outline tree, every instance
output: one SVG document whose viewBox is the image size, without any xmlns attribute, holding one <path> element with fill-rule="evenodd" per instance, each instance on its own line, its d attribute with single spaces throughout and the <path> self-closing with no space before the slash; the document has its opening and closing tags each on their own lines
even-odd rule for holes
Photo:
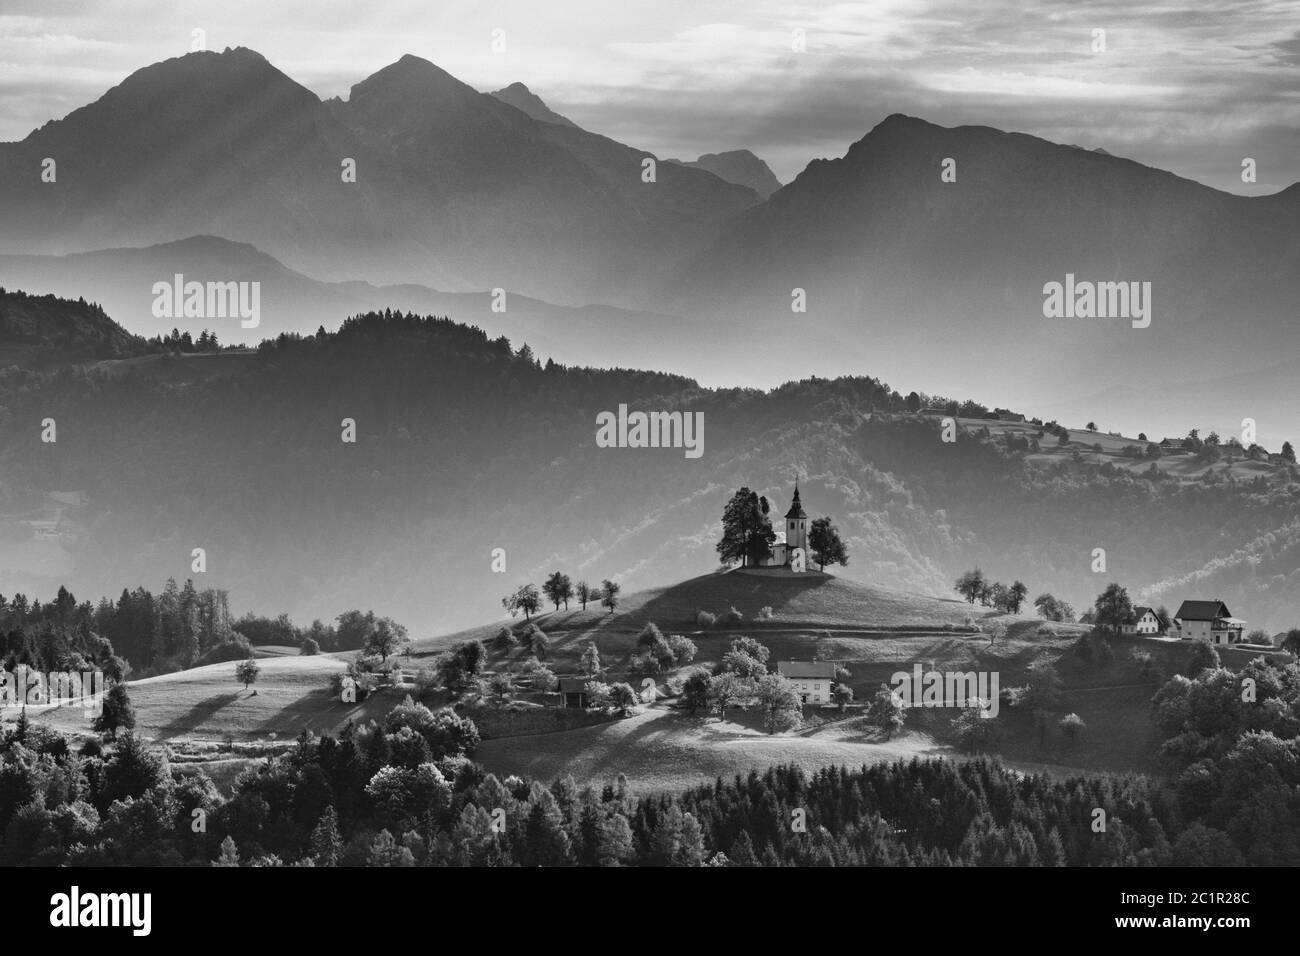
<svg viewBox="0 0 1300 956">
<path fill-rule="evenodd" d="M 590 641 L 580 657 L 580 667 L 583 674 L 595 677 L 599 677 L 602 671 L 601 661 L 598 649 L 594 641 Z"/>
<path fill-rule="evenodd" d="M 989 585 L 980 569 L 976 568 L 964 573 L 957 581 L 954 589 L 964 597 L 972 604 L 989 590 Z"/>
<path fill-rule="evenodd" d="M 848 685 L 836 682 L 833 686 L 831 694 L 833 700 L 838 707 L 840 713 L 844 713 L 849 703 L 853 701 L 854 697 L 854 693 Z"/>
<path fill-rule="evenodd" d="M 366 637 L 363 648 L 366 653 L 379 654 L 383 662 L 400 647 L 409 641 L 405 627 L 385 617 L 376 620 L 374 626 Z"/>
<path fill-rule="evenodd" d="M 614 613 L 618 604 L 618 596 L 622 586 L 617 583 L 605 578 L 602 583 L 602 594 L 601 601 L 602 605 L 608 608 L 611 614 Z"/>
<path fill-rule="evenodd" d="M 1186 677 L 1195 678 L 1204 671 L 1217 669 L 1220 665 L 1220 658 L 1216 648 L 1206 640 L 1195 640 L 1190 649 L 1185 671 Z"/>
<path fill-rule="evenodd" d="M 636 849 L 633 833 L 626 817 L 621 812 L 616 812 L 600 822 L 598 830 L 597 861 L 601 867 L 620 866 L 624 861 L 635 859 Z"/>
<path fill-rule="evenodd" d="M 981 707 L 977 704 L 963 708 L 953 723 L 953 729 L 961 746 L 972 755 L 985 745 L 991 735 L 990 719 L 985 716 Z"/>
<path fill-rule="evenodd" d="M 109 689 L 103 699 L 101 712 L 93 724 L 93 729 L 98 733 L 106 733 L 116 740 L 118 729 L 132 730 L 135 726 L 136 720 L 134 709 L 127 692 L 126 683 L 116 682 Z M 21 716 L 25 717 L 25 707 Z"/>
<path fill-rule="evenodd" d="M 504 706 L 513 696 L 515 692 L 515 686 L 512 676 L 507 672 L 497 672 L 489 679 L 488 686 L 493 699 L 497 706 Z"/>
<path fill-rule="evenodd" d="M 796 729 L 802 724 L 802 709 L 800 697 L 794 684 L 787 678 L 779 674 L 769 674 L 758 679 L 754 685 L 754 692 L 761 710 L 764 728 L 769 735 Z"/>
<path fill-rule="evenodd" d="M 536 586 L 529 583 L 520 586 L 516 591 L 502 599 L 503 606 L 508 612 L 512 618 L 520 611 L 524 612 L 526 621 L 530 619 L 532 613 L 536 613 L 541 608 L 541 596 Z"/>
<path fill-rule="evenodd" d="M 632 687 L 623 681 L 609 686 L 609 699 L 611 706 L 617 708 L 620 716 L 627 716 L 629 709 L 636 704 L 638 698 Z"/>
<path fill-rule="evenodd" d="M 692 716 L 699 710 L 709 709 L 712 677 L 704 668 L 697 668 L 689 673 L 682 685 L 681 702 Z"/>
<path fill-rule="evenodd" d="M 220 857 L 211 864 L 215 867 L 232 868 L 240 866 L 239 856 L 236 844 L 232 837 L 227 835 L 223 840 L 220 846 Z"/>
<path fill-rule="evenodd" d="M 833 525 L 829 516 L 813 519 L 808 536 L 808 543 L 814 558 L 819 564 L 819 569 L 824 571 L 826 564 L 838 564 L 845 567 L 848 562 L 847 549 L 840 536 L 837 528 Z"/>
<path fill-rule="evenodd" d="M 332 805 L 327 805 L 311 835 L 310 843 L 316 866 L 332 867 L 337 866 L 343 851 L 343 842 L 339 832 L 337 814 Z"/>
<path fill-rule="evenodd" d="M 888 740 L 904 726 L 906 715 L 906 706 L 897 693 L 886 684 L 882 684 L 868 706 L 865 718 L 866 724 L 879 728 Z"/>
<path fill-rule="evenodd" d="M 1300 656 L 1300 628 L 1293 628 L 1287 631 L 1281 645 L 1283 649 L 1294 655 Z"/>
<path fill-rule="evenodd" d="M 554 571 L 543 585 L 543 591 L 547 597 L 554 605 L 557 613 L 562 602 L 567 610 L 569 600 L 574 596 L 574 590 L 569 577 L 559 571 Z"/>
<path fill-rule="evenodd" d="M 1017 580 L 1009 587 L 1004 588 L 1000 596 L 1001 600 L 998 608 L 1010 614 L 1019 614 L 1022 605 L 1027 595 L 1027 588 L 1021 581 Z"/>
<path fill-rule="evenodd" d="M 257 681 L 260 671 L 260 667 L 252 657 L 239 663 L 235 670 L 235 676 L 238 681 L 243 683 L 246 690 L 251 684 Z"/>
<path fill-rule="evenodd" d="M 576 586 L 576 597 L 581 603 L 583 611 L 587 609 L 587 605 L 592 598 L 592 589 L 588 583 L 584 581 L 579 581 Z"/>
<path fill-rule="evenodd" d="M 1113 628 L 1115 635 L 1118 636 L 1122 625 L 1130 621 L 1133 615 L 1133 607 L 1126 589 L 1117 583 L 1111 582 L 1094 603 L 1094 620 L 1097 626 Z"/>
<path fill-rule="evenodd" d="M 1040 615 L 1046 620 L 1056 622 L 1074 622 L 1074 610 L 1069 604 L 1058 599 L 1050 593 L 1042 593 L 1033 601 Z"/>
<path fill-rule="evenodd" d="M 1288 441 L 1283 443 L 1281 450 L 1281 455 L 1283 459 L 1293 464 L 1296 463 L 1296 455 L 1292 444 Z"/>
<path fill-rule="evenodd" d="M 1062 717 L 1058 723 L 1068 740 L 1073 744 L 1081 733 L 1086 729 L 1086 723 L 1075 713 L 1071 713 Z"/>
<path fill-rule="evenodd" d="M 775 541 L 775 533 L 771 526 L 770 505 L 767 499 L 746 487 L 741 487 L 725 505 L 722 521 L 724 535 L 715 547 L 723 563 L 740 560 L 742 567 L 757 563 L 771 555 L 771 546 Z"/>
<path fill-rule="evenodd" d="M 1087 431 L 1096 433 L 1097 429 L 1095 422 L 1089 421 L 1085 427 Z"/>
<path fill-rule="evenodd" d="M 300 656 L 315 656 L 320 654 L 320 646 L 317 640 L 311 637 L 305 637 L 300 646 Z"/>
<path fill-rule="evenodd" d="M 1063 684 L 1055 665 L 1041 658 L 1030 665 L 1028 672 L 1028 683 L 1020 699 L 1021 706 L 1033 709 L 1053 710 L 1059 705 Z"/>
<path fill-rule="evenodd" d="M 717 712 L 719 716 L 725 718 L 727 707 L 736 701 L 745 699 L 752 694 L 752 682 L 748 679 L 731 672 L 723 672 L 713 677 L 709 684 L 709 691 L 712 707 Z"/>
</svg>

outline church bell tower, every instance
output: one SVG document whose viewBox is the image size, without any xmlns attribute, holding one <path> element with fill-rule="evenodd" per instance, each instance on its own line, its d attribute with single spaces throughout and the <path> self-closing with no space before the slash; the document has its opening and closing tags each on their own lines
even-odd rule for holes
<svg viewBox="0 0 1300 956">
<path fill-rule="evenodd" d="M 807 552 L 807 516 L 802 507 L 796 478 L 795 486 L 791 508 L 785 516 L 786 527 L 785 534 L 788 550 L 799 548 Z"/>
</svg>

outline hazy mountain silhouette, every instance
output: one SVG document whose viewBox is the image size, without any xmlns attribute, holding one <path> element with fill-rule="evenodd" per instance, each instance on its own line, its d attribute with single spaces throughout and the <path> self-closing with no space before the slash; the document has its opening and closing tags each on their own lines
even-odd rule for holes
<svg viewBox="0 0 1300 956">
<path fill-rule="evenodd" d="M 626 302 L 661 280 L 666 266 L 698 245 L 715 222 L 757 202 L 757 195 L 699 170 L 663 169 L 654 185 L 641 182 L 643 152 L 579 130 L 538 122 L 506 103 L 468 87 L 427 61 L 409 55 L 355 85 L 347 99 L 323 102 L 254 52 L 243 48 L 186 55 L 139 70 L 95 102 L 35 131 L 20 143 L 0 145 L 0 203 L 8 210 L 0 234 L 8 251 L 56 253 L 161 242 L 205 233 L 254 244 L 306 273 L 384 282 L 417 281 L 456 291 L 508 288 L 566 303 Z M 41 183 L 42 162 L 47 156 L 57 162 L 57 181 Z M 356 160 L 356 182 L 343 182 L 344 160 Z"/>
<path fill-rule="evenodd" d="M 749 187 L 766 199 L 782 186 L 765 162 L 746 148 L 718 153 L 705 154 L 693 161 L 669 160 L 687 166 L 706 170 L 729 182 Z"/>
<path fill-rule="evenodd" d="M 1300 295 L 1300 207 L 1295 186 L 1275 196 L 1249 198 L 1229 195 L 1131 161 L 984 127 L 945 128 L 896 114 L 879 124 L 840 159 L 813 161 L 792 183 L 727 226 L 710 251 L 687 262 L 664 291 L 675 310 L 695 315 L 782 318 L 819 331 L 854 331 L 860 357 L 887 355 L 892 375 L 938 389 L 971 390 L 996 366 L 1015 367 L 994 386 L 1009 402 L 1062 389 L 1085 393 L 1104 385 L 1153 381 L 1164 375 L 1227 373 L 1252 369 L 1270 350 L 1294 347 L 1293 304 Z M 1134 329 L 1123 319 L 1046 319 L 1043 286 L 1069 274 L 1091 281 L 1151 281 L 1154 314 L 1149 329 Z M 807 314 L 790 317 L 793 288 L 806 290 Z M 956 182 L 941 181 L 942 163 L 956 161 Z"/>
<path fill-rule="evenodd" d="M 522 83 L 516 82 L 504 88 L 491 93 L 492 96 L 510 105 L 536 120 L 564 126 L 577 127 L 572 121 L 550 109 L 543 100 Z"/>
</svg>

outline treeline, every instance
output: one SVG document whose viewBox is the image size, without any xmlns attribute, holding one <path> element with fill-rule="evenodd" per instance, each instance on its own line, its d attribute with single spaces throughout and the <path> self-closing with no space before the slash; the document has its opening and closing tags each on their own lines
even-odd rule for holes
<svg viewBox="0 0 1300 956">
<path fill-rule="evenodd" d="M 284 645 L 298 647 L 305 653 L 398 647 L 408 641 L 405 627 L 372 611 L 349 610 L 327 625 L 318 619 L 306 627 L 295 626 L 286 613 L 274 618 L 248 613 L 234 620 L 230 609 L 228 592 L 222 589 L 197 589 L 190 578 L 181 586 L 171 577 L 157 595 L 146 588 L 124 589 L 116 602 L 104 597 L 96 604 L 79 601 L 63 586 L 53 601 L 43 604 L 20 593 L 9 599 L 0 594 L 0 632 L 4 641 L 4 666 L 11 671 L 19 663 L 44 672 L 101 668 L 113 680 L 154 675 L 216 662 L 249 658 L 255 645 Z"/>
<path fill-rule="evenodd" d="M 1300 865 L 1300 665 L 1253 661 L 1238 674 L 1219 666 L 1211 648 L 1196 666 L 1164 683 L 1152 703 L 1172 775 L 1167 781 L 1099 774 L 1060 778 L 1011 772 L 990 761 L 919 760 L 817 771 L 780 767 L 705 784 L 678 795 L 633 796 L 624 777 L 600 787 L 493 776 L 471 761 L 480 739 L 474 722 L 446 708 L 436 712 L 409 699 L 378 722 L 348 727 L 337 737 L 302 734 L 294 747 L 239 775 L 226 799 L 202 770 L 169 766 L 164 751 L 151 749 L 127 731 L 106 744 L 93 737 L 76 752 L 62 735 L 22 719 L 0 739 L 0 865 L 511 866 L 618 865 L 1147 866 Z M 1055 682 L 1031 681 L 1020 704 L 1045 704 Z"/>
</svg>

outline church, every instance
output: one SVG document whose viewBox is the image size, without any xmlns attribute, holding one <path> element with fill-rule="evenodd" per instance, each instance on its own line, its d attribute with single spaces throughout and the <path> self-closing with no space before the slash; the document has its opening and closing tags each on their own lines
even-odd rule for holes
<svg viewBox="0 0 1300 956">
<path fill-rule="evenodd" d="M 776 539 L 772 546 L 772 553 L 770 557 L 759 562 L 759 567 L 785 567 L 798 572 L 806 571 L 807 565 L 807 541 L 808 517 L 802 508 L 798 486 L 796 479 L 791 507 L 785 516 L 785 529 L 776 531 Z"/>
</svg>

